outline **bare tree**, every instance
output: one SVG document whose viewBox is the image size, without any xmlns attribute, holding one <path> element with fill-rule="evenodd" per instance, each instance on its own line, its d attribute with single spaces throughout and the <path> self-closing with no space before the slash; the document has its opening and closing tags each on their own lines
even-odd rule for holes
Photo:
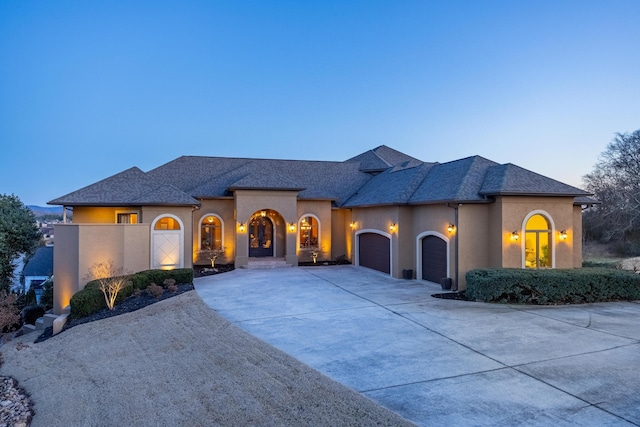
<svg viewBox="0 0 640 427">
<path fill-rule="evenodd" d="M 618 133 L 600 157 L 592 172 L 583 177 L 586 189 L 594 193 L 601 204 L 589 210 L 585 215 L 585 224 L 586 234 L 596 239 L 604 242 L 637 240 L 640 236 L 640 130 L 630 133 Z"/>
<path fill-rule="evenodd" d="M 107 307 L 112 310 L 115 304 L 117 297 L 120 292 L 127 284 L 129 280 L 129 275 L 125 273 L 123 267 L 116 267 L 111 259 L 110 261 L 94 263 L 89 269 L 88 280 L 97 280 L 99 284 L 99 288 L 103 293 Z"/>
</svg>

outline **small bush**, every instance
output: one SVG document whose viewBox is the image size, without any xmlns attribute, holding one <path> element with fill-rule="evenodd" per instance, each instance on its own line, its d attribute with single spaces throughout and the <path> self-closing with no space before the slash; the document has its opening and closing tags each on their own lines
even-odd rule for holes
<svg viewBox="0 0 640 427">
<path fill-rule="evenodd" d="M 174 288 L 176 284 L 176 280 L 172 278 L 168 278 L 163 281 L 163 286 L 167 288 L 171 286 L 174 286 Z"/>
<path fill-rule="evenodd" d="M 166 288 L 168 291 L 173 293 L 178 292 L 179 289 L 177 285 L 175 284 L 171 284 L 166 286 L 168 287 Z"/>
<path fill-rule="evenodd" d="M 466 275 L 467 282 L 466 297 L 492 302 L 511 303 L 542 304 L 589 303 L 607 301 L 640 299 L 640 275 L 626 271 L 608 268 L 585 268 L 577 269 L 526 270 L 522 269 L 482 269 L 469 271 Z"/>
<path fill-rule="evenodd" d="M 31 305 L 25 307 L 21 312 L 22 323 L 25 324 L 35 325 L 37 319 L 44 316 L 46 311 L 44 305 Z"/>
<path fill-rule="evenodd" d="M 70 303 L 71 309 L 69 314 L 73 317 L 82 317 L 87 316 L 106 307 L 104 296 L 100 290 L 93 288 L 89 288 L 85 287 L 85 289 L 78 292 L 72 296 Z"/>
<path fill-rule="evenodd" d="M 139 295 L 142 290 L 147 289 L 151 283 L 164 283 L 165 280 L 172 279 L 179 283 L 193 283 L 193 269 L 189 268 L 181 268 L 183 269 L 165 270 L 147 270 L 136 273 L 129 276 L 129 285 L 125 287 L 120 291 L 115 304 L 135 293 Z M 86 284 L 84 290 L 77 293 L 71 298 L 71 317 L 82 317 L 87 316 L 106 307 L 105 299 L 100 289 L 100 283 L 96 280 L 92 280 Z M 96 297 L 95 291 L 97 291 L 100 298 Z M 162 290 L 164 288 L 157 286 Z"/>
<path fill-rule="evenodd" d="M 156 298 L 160 298 L 163 294 L 164 293 L 164 289 L 160 286 L 155 283 L 152 283 L 147 286 L 146 291 L 151 295 Z"/>
</svg>

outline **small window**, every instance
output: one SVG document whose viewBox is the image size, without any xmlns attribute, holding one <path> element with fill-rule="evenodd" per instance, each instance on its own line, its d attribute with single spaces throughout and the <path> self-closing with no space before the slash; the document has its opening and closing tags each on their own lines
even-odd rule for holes
<svg viewBox="0 0 640 427">
<path fill-rule="evenodd" d="M 202 219 L 201 228 L 201 240 L 200 244 L 201 250 L 218 250 L 222 248 L 222 229 L 220 219 L 212 215 L 210 215 Z"/>
<path fill-rule="evenodd" d="M 133 212 L 128 212 L 126 213 L 117 213 L 117 219 L 116 219 L 118 224 L 137 224 L 138 222 L 138 214 Z"/>
<path fill-rule="evenodd" d="M 318 231 L 318 223 L 317 219 L 312 216 L 307 216 L 302 218 L 300 222 L 300 248 L 317 248 L 319 240 Z"/>
<path fill-rule="evenodd" d="M 156 222 L 155 225 L 154 229 L 157 230 L 180 230 L 180 225 L 176 219 L 169 217 L 163 217 Z"/>
<path fill-rule="evenodd" d="M 539 213 L 530 217 L 526 224 L 525 235 L 525 268 L 548 268 L 552 267 L 551 258 L 551 232 L 548 220 Z"/>
</svg>

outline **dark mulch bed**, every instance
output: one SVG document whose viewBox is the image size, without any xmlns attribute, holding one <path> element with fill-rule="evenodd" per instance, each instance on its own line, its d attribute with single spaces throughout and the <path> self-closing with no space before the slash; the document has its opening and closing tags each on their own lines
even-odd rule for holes
<svg viewBox="0 0 640 427">
<path fill-rule="evenodd" d="M 231 271 L 235 269 L 234 264 L 224 264 L 220 265 L 216 265 L 214 269 L 209 266 L 194 266 L 194 277 L 200 277 L 223 273 Z"/>
<path fill-rule="evenodd" d="M 194 290 L 193 284 L 177 284 L 177 292 L 171 292 L 165 289 L 163 294 L 158 299 L 144 291 L 139 295 L 132 295 L 120 302 L 111 310 L 105 308 L 94 313 L 88 316 L 77 318 L 69 318 L 62 330 L 62 332 L 78 325 L 123 314 L 135 311 L 157 302 L 163 300 L 182 294 L 182 293 Z M 43 333 L 33 342 L 37 343 L 52 337 L 52 328 L 50 327 L 45 329 Z"/>
<path fill-rule="evenodd" d="M 187 284 L 177 284 L 178 290 L 175 292 L 171 292 L 165 289 L 163 294 L 158 299 L 144 291 L 139 295 L 133 295 L 120 302 L 111 310 L 105 308 L 88 316 L 77 318 L 70 318 L 63 328 L 62 332 L 75 326 L 86 323 L 119 315 L 135 311 L 152 304 L 181 294 L 195 289 L 192 283 Z M 234 269 L 234 265 L 221 265 L 214 268 L 202 266 L 194 266 L 194 277 L 200 277 L 223 273 Z M 46 328 L 44 332 L 34 341 L 37 343 L 52 337 L 52 328 Z"/>
<path fill-rule="evenodd" d="M 453 292 L 434 294 L 431 295 L 432 297 L 437 298 L 454 300 L 469 301 L 476 301 L 473 299 L 471 299 L 466 296 L 464 291 L 459 291 L 461 292 Z"/>
</svg>

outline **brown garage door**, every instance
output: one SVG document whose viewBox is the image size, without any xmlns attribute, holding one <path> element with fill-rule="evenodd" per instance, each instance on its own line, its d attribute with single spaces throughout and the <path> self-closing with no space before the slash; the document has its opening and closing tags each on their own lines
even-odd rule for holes
<svg viewBox="0 0 640 427">
<path fill-rule="evenodd" d="M 436 236 L 431 235 L 423 238 L 422 241 L 422 279 L 437 283 L 441 283 L 441 279 L 447 277 L 447 246 L 446 241 Z"/>
<path fill-rule="evenodd" d="M 377 270 L 389 274 L 390 272 L 390 239 L 382 235 L 375 233 L 364 233 L 359 235 L 359 265 Z"/>
</svg>

